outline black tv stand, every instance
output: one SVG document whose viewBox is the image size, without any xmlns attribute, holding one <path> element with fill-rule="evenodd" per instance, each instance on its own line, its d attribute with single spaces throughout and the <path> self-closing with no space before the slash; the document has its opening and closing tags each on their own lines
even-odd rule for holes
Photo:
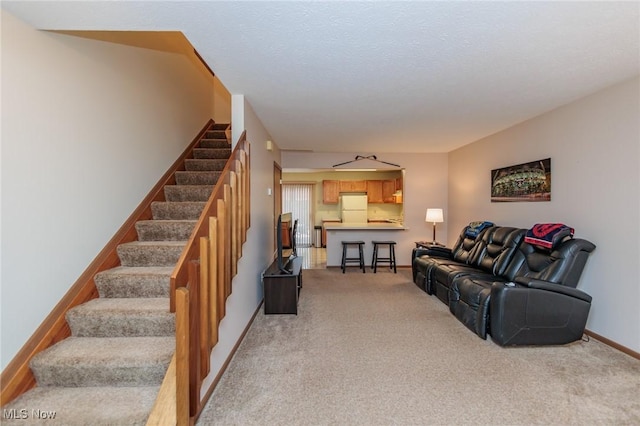
<svg viewBox="0 0 640 426">
<path fill-rule="evenodd" d="M 263 272 L 264 304 L 264 314 L 297 314 L 297 308 L 300 290 L 302 287 L 302 257 L 294 257 L 289 260 L 286 268 L 286 272 L 281 271 L 276 260 Z"/>
</svg>

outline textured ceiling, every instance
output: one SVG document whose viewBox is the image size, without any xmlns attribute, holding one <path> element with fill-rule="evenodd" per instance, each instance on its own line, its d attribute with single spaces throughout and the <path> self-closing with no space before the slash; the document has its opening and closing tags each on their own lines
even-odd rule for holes
<svg viewBox="0 0 640 426">
<path fill-rule="evenodd" d="M 185 2 L 128 1 L 86 2 L 2 2 L 2 7 L 37 28 L 60 30 L 151 30 L 182 31 L 232 94 L 244 94 L 277 144 L 283 149 L 345 152 L 447 152 L 640 73 L 640 2 Z"/>
</svg>

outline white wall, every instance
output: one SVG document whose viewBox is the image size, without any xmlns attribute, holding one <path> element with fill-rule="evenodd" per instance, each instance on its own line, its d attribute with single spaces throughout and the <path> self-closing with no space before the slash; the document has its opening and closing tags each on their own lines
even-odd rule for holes
<svg viewBox="0 0 640 426">
<path fill-rule="evenodd" d="M 587 264 L 578 287 L 594 297 L 586 328 L 640 353 L 640 282 L 637 269 L 640 259 L 640 135 L 639 78 L 634 78 L 449 153 L 449 244 L 466 224 L 473 220 L 488 219 L 500 224 L 527 228 L 538 222 L 562 222 L 576 229 L 576 237 L 588 239 L 597 246 Z M 547 202 L 490 203 L 490 170 L 540 159 L 551 157 L 552 181 L 552 201 Z"/>
<path fill-rule="evenodd" d="M 1 364 L 3 369 L 70 287 L 212 115 L 213 87 L 185 56 L 38 31 L 2 10 L 2 147 L 1 170 L 2 181 L 1 336 Z"/>
<path fill-rule="evenodd" d="M 247 139 L 250 143 L 251 187 L 251 223 L 243 249 L 243 253 L 238 265 L 238 273 L 232 283 L 232 293 L 227 301 L 226 316 L 220 323 L 219 340 L 211 354 L 211 374 L 204 380 L 202 388 L 203 397 L 207 391 L 264 297 L 260 274 L 270 265 L 274 257 L 275 220 L 273 212 L 273 196 L 268 195 L 267 189 L 273 187 L 273 161 L 279 162 L 280 152 L 277 148 L 270 152 L 265 149 L 265 141 L 272 139 L 243 95 L 232 95 L 233 129 L 243 128 L 247 131 Z"/>
<path fill-rule="evenodd" d="M 390 153 L 378 154 L 378 159 L 400 165 L 405 170 L 403 200 L 404 206 L 404 223 L 410 230 L 398 232 L 396 251 L 398 265 L 409 266 L 411 258 L 411 251 L 415 246 L 415 241 L 432 239 L 432 224 L 425 223 L 425 217 L 426 209 L 432 207 L 443 207 L 445 217 L 445 225 L 448 219 L 447 198 L 448 154 L 434 154 L 416 153 L 410 154 Z M 356 155 L 368 155 L 368 153 L 351 154 L 347 153 L 308 153 L 283 151 L 282 156 L 282 169 L 298 169 L 302 168 L 317 169 L 327 169 L 336 164 L 354 159 Z M 441 224 L 437 228 L 437 240 L 446 242 L 448 238 L 446 227 Z M 379 163 L 363 161 L 354 164 L 359 168 L 381 167 Z"/>
<path fill-rule="evenodd" d="M 217 77 L 213 77 L 213 118 L 216 123 L 231 123 L 231 95 Z"/>
<path fill-rule="evenodd" d="M 231 98 L 232 134 L 232 146 L 234 147 L 242 133 L 245 129 L 245 102 L 244 95 L 238 94 L 233 94 Z"/>
</svg>

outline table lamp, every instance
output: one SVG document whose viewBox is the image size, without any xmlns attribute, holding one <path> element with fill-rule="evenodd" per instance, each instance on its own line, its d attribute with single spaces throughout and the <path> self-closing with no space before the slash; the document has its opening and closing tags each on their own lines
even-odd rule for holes
<svg viewBox="0 0 640 426">
<path fill-rule="evenodd" d="M 439 208 L 428 208 L 426 212 L 426 217 L 425 222 L 433 222 L 433 244 L 438 244 L 436 241 L 436 223 L 440 223 L 444 222 L 443 217 L 443 210 Z"/>
</svg>

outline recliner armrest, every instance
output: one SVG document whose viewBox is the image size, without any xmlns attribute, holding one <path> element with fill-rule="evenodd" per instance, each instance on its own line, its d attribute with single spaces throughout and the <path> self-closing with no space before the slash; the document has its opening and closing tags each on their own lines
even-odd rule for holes
<svg viewBox="0 0 640 426">
<path fill-rule="evenodd" d="M 514 280 L 515 283 L 525 286 L 529 288 L 544 290 L 566 295 L 583 300 L 590 303 L 592 301 L 592 297 L 583 291 L 577 289 L 546 281 L 523 277 L 516 277 Z"/>
<path fill-rule="evenodd" d="M 416 257 L 427 255 L 434 257 L 446 258 L 451 259 L 453 256 L 452 250 L 450 248 L 437 246 L 432 246 L 427 248 L 423 247 L 415 249 Z"/>
</svg>

